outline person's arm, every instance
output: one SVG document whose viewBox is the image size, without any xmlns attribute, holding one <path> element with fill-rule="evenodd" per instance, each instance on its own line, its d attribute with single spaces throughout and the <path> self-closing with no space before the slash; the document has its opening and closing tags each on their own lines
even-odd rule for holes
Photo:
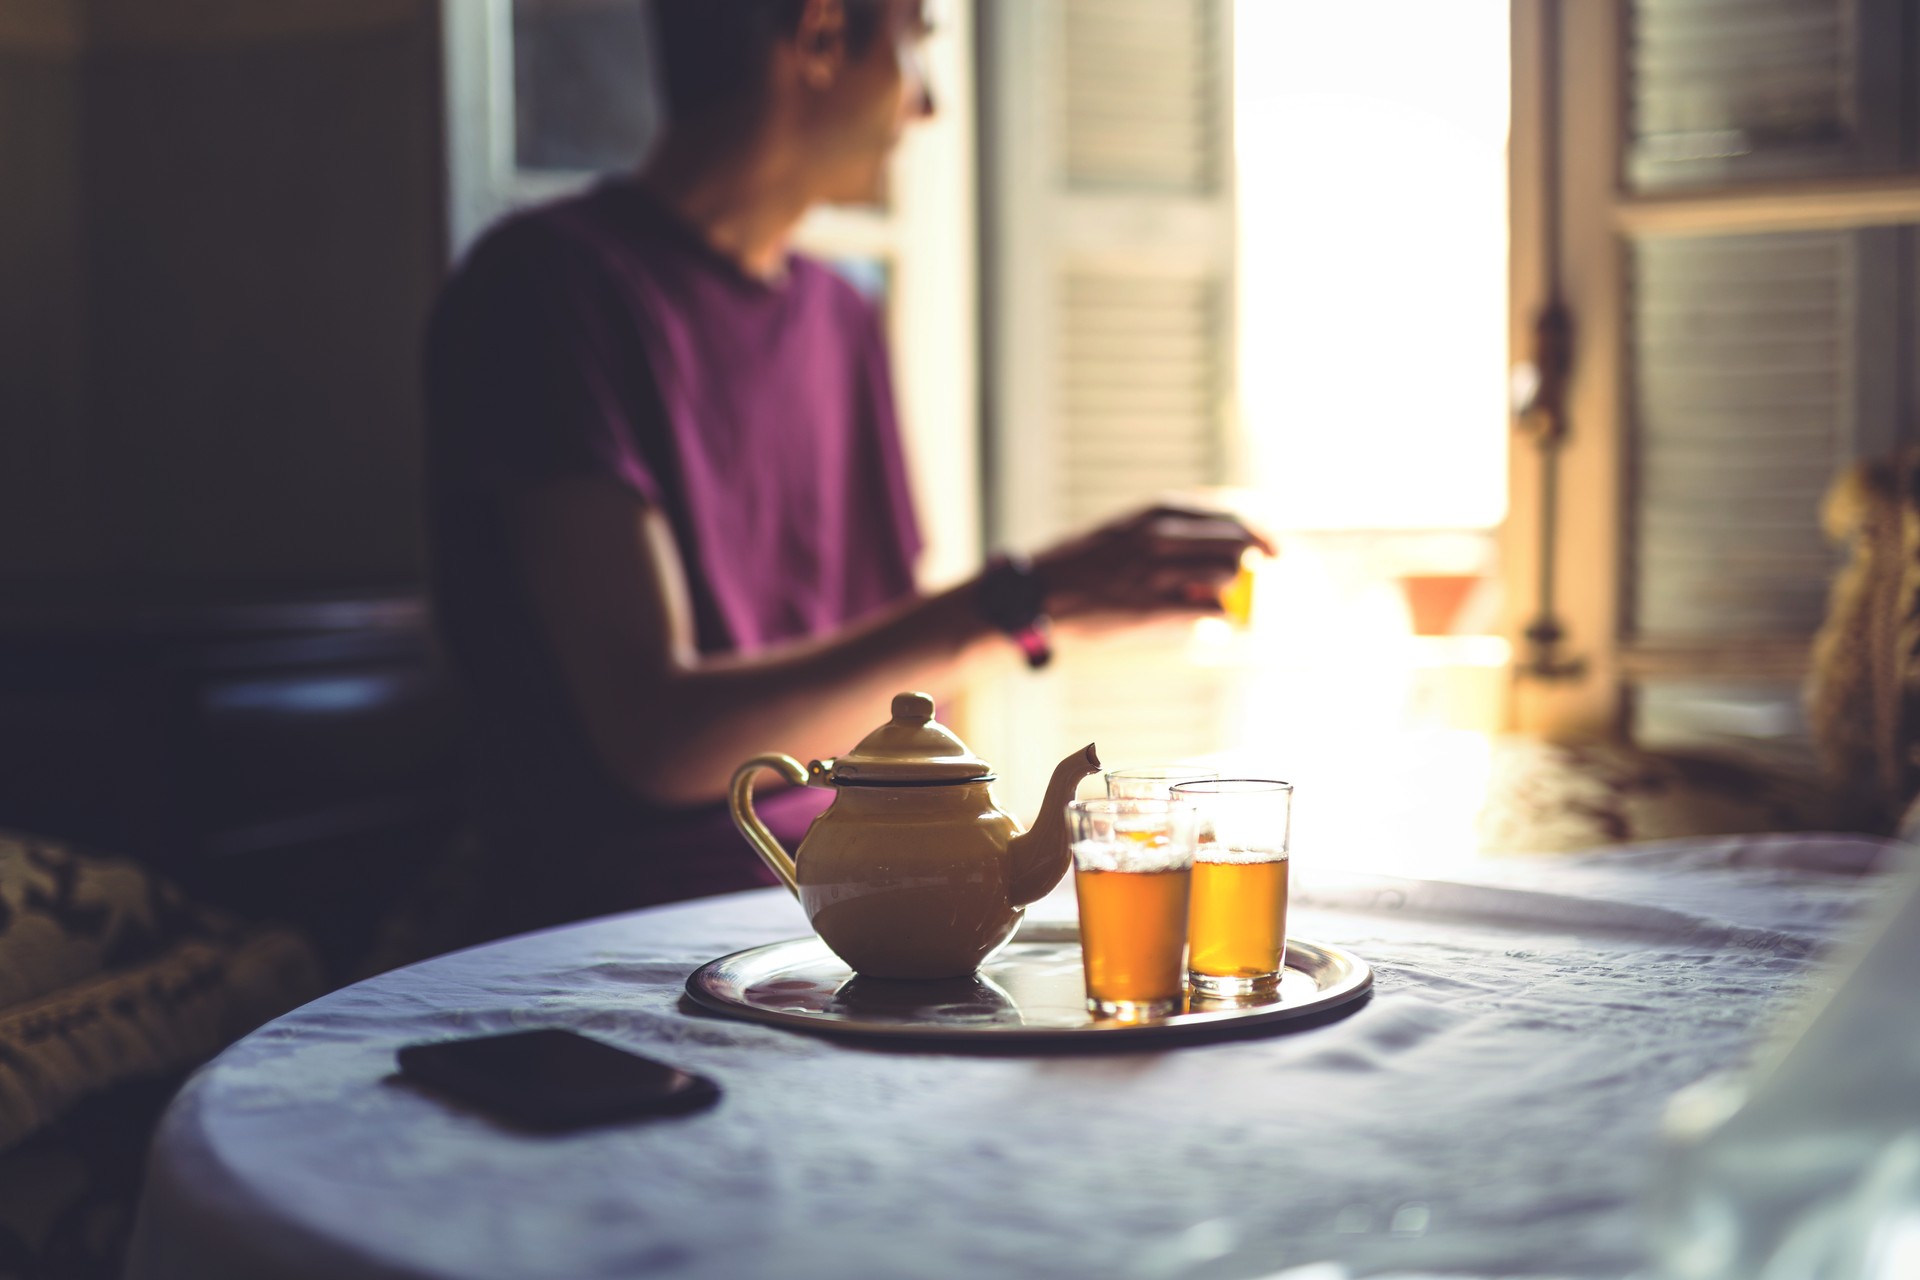
<svg viewBox="0 0 1920 1280">
<path fill-rule="evenodd" d="M 679 806 L 720 800 L 735 766 L 755 754 L 778 749 L 806 760 L 847 750 L 877 724 L 892 695 L 909 687 L 941 692 L 957 686 L 964 663 L 990 645 L 1005 644 L 976 609 L 977 579 L 932 596 L 910 598 L 842 631 L 746 657 L 700 655 L 695 648 L 691 608 L 679 553 L 666 517 L 613 480 L 584 477 L 548 483 L 514 500 L 509 511 L 520 571 L 583 723 L 602 760 L 631 791 L 652 803 Z M 1056 547 L 1035 559 L 1057 618 L 1071 622 L 1217 610 L 1217 593 L 1253 538 L 1242 531 L 1214 537 L 1166 537 L 1155 532 L 1154 513 L 1143 513 Z"/>
<path fill-rule="evenodd" d="M 575 705 L 602 760 L 637 795 L 662 805 L 688 805 L 719 800 L 736 765 L 755 754 L 778 749 L 805 759 L 845 751 L 875 726 L 893 694 L 913 686 L 950 686 L 970 648 L 990 635 L 963 588 L 897 605 L 829 638 L 792 643 L 749 657 L 699 655 L 695 647 L 691 605 L 677 546 L 666 517 L 612 480 L 585 477 L 545 485 L 513 503 L 512 521 L 522 575 Z"/>
</svg>

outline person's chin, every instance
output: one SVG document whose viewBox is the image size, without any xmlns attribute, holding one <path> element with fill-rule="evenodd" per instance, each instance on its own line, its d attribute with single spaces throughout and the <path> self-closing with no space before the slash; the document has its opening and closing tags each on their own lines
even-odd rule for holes
<svg viewBox="0 0 1920 1280">
<path fill-rule="evenodd" d="M 887 178 L 889 150 L 858 170 L 844 173 L 840 181 L 836 182 L 825 199 L 828 204 L 848 206 L 884 205 L 887 194 Z"/>
</svg>

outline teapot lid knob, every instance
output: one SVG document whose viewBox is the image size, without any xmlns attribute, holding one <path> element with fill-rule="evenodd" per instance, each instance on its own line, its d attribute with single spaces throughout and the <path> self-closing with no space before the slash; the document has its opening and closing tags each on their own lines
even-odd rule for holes
<svg viewBox="0 0 1920 1280">
<path fill-rule="evenodd" d="M 917 692 L 904 692 L 893 696 L 891 707 L 892 718 L 896 721 L 918 724 L 925 724 L 933 719 L 935 711 L 934 701 L 928 694 Z"/>
<path fill-rule="evenodd" d="M 991 781 L 992 766 L 972 754 L 951 730 L 934 719 L 934 698 L 923 692 L 909 691 L 896 694 L 891 701 L 892 718 L 868 734 L 853 750 L 821 765 L 830 766 L 832 783 L 873 786 Z"/>
</svg>

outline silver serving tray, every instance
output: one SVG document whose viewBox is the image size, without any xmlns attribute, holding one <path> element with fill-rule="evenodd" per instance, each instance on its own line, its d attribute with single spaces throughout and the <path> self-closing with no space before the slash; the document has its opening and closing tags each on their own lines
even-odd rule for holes
<svg viewBox="0 0 1920 1280">
<path fill-rule="evenodd" d="M 1372 970 L 1364 960 L 1339 948 L 1298 938 L 1288 939 L 1286 967 L 1277 996 L 1260 1001 L 1213 1001 L 1191 996 L 1184 1011 L 1147 1022 L 1098 1020 L 1087 1009 L 1078 931 L 1072 922 L 1026 922 L 1011 942 L 972 977 L 927 982 L 859 978 L 816 937 L 758 946 L 711 961 L 690 974 L 685 987 L 691 999 L 720 1014 L 832 1035 L 984 1043 L 1110 1041 L 1221 1032 L 1321 1015 L 1362 997 L 1372 986 Z"/>
</svg>

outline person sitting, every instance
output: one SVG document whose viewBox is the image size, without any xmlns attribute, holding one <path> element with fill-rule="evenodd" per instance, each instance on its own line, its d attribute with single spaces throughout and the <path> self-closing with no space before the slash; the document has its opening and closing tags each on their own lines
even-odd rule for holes
<svg viewBox="0 0 1920 1280">
<path fill-rule="evenodd" d="M 1256 535 L 1230 520 L 1170 532 L 1163 511 L 1144 510 L 933 595 L 915 588 L 919 536 L 907 483 L 881 324 L 874 306 L 826 267 L 789 248 L 794 227 L 814 204 L 872 200 L 902 132 L 935 110 L 919 52 L 929 26 L 919 0 L 656 0 L 655 24 L 670 121 L 646 163 L 578 195 L 511 218 L 484 237 L 442 291 L 428 334 L 430 541 L 437 614 L 448 652 L 474 703 L 483 884 L 480 936 L 772 882 L 731 824 L 722 799 L 736 764 L 773 746 L 826 757 L 859 739 L 900 689 L 956 690 L 969 663 L 1018 632 L 1038 657 L 1040 613 L 1073 628 L 1210 610 Z M 759 811 L 792 843 L 829 797 L 800 787 L 760 798 Z"/>
</svg>

